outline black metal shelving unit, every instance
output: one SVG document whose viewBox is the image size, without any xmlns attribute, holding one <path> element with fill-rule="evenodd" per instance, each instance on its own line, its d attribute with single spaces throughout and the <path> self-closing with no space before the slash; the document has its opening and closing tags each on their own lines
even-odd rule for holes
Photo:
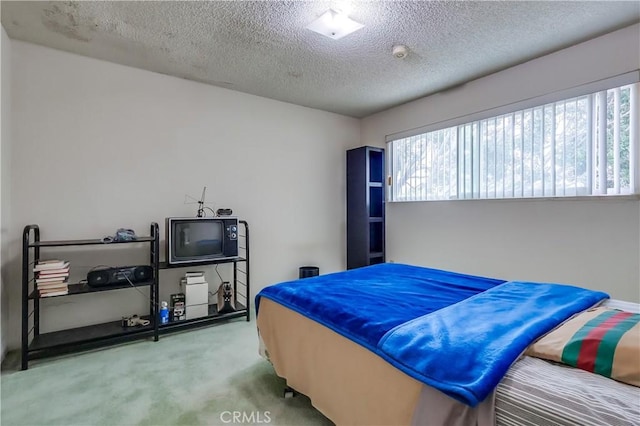
<svg viewBox="0 0 640 426">
<path fill-rule="evenodd" d="M 23 235 L 22 268 L 22 343 L 21 366 L 23 370 L 27 369 L 29 360 L 62 353 L 93 348 L 153 336 L 155 341 L 159 339 L 158 306 L 154 301 L 159 293 L 159 236 L 158 223 L 152 222 L 150 228 L 150 236 L 140 237 L 133 241 L 110 242 L 109 246 L 125 244 L 149 244 L 150 264 L 153 270 L 153 277 L 150 281 L 133 284 L 137 287 L 148 286 L 150 290 L 149 316 L 150 324 L 146 326 L 132 327 L 122 327 L 121 320 L 45 333 L 40 333 L 40 299 L 36 287 L 33 270 L 34 265 L 39 261 L 41 248 L 72 246 L 105 245 L 101 239 L 40 241 L 40 230 L 38 225 L 29 225 L 24 228 Z M 130 284 L 97 288 L 90 287 L 83 283 L 70 283 L 68 287 L 68 294 L 51 297 L 62 297 L 128 288 L 132 288 Z M 33 316 L 33 327 L 29 323 L 29 318 Z M 29 261 L 32 250 L 33 260 Z"/>
<path fill-rule="evenodd" d="M 177 266 L 169 266 L 164 262 L 160 263 L 159 269 L 176 269 L 190 267 L 197 267 L 228 263 L 233 263 L 233 278 L 234 294 L 236 311 L 222 314 L 218 314 L 217 304 L 209 304 L 207 316 L 185 320 L 175 321 L 159 325 L 159 330 L 161 334 L 198 327 L 206 326 L 221 321 L 237 318 L 246 317 L 246 321 L 250 321 L 250 275 L 249 260 L 250 256 L 249 243 L 249 227 L 247 222 L 239 219 L 239 223 L 243 225 L 244 229 L 244 233 L 241 232 L 239 236 L 244 239 L 240 247 L 244 252 L 244 256 L 239 256 L 234 258 L 192 263 L 183 263 Z M 240 303 L 238 299 L 239 295 L 245 297 L 245 303 Z M 242 290 L 239 294 L 238 290 Z"/>
</svg>

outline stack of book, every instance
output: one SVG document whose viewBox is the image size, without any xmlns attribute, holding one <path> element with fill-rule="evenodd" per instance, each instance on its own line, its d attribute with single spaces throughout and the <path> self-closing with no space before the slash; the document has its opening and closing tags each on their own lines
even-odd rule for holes
<svg viewBox="0 0 640 426">
<path fill-rule="evenodd" d="M 68 294 L 69 261 L 53 259 L 54 260 L 47 260 L 39 261 L 34 268 L 36 288 L 40 297 L 48 297 Z"/>
</svg>

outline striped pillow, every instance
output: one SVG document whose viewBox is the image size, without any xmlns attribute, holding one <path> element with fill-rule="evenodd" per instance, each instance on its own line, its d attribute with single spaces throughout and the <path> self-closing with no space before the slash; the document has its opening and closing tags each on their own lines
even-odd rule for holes
<svg viewBox="0 0 640 426">
<path fill-rule="evenodd" d="M 559 362 L 636 386 L 640 386 L 640 314 L 635 314 L 618 310 L 600 307 L 589 310 L 576 315 L 531 345 L 526 351 L 527 355 Z"/>
</svg>

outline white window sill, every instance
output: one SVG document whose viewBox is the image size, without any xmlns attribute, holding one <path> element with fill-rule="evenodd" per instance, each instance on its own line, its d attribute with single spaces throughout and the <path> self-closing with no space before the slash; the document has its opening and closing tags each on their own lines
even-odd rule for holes
<svg viewBox="0 0 640 426">
<path fill-rule="evenodd" d="M 547 201 L 602 201 L 636 201 L 640 200 L 640 194 L 631 194 L 629 195 L 601 195 L 579 196 L 557 197 L 538 197 L 506 198 L 485 198 L 463 199 L 433 200 L 421 200 L 399 201 L 386 201 L 390 204 L 400 203 L 433 202 L 477 202 L 481 201 L 502 202 L 516 202 Z"/>
</svg>

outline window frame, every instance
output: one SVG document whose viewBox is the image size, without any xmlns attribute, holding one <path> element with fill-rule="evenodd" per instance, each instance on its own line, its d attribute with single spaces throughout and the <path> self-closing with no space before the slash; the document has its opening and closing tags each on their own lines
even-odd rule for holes
<svg viewBox="0 0 640 426">
<path fill-rule="evenodd" d="M 486 200 L 498 201 L 507 200 L 546 200 L 617 199 L 640 199 L 640 192 L 639 171 L 640 165 L 639 150 L 638 119 L 632 119 L 639 116 L 640 104 L 640 81 L 640 69 L 627 73 L 564 90 L 558 91 L 466 115 L 461 116 L 405 131 L 394 133 L 386 136 L 388 188 L 386 201 L 394 203 L 399 202 Z M 498 198 L 482 197 L 471 198 L 461 197 L 459 191 L 460 187 L 458 181 L 456 196 L 451 198 L 429 199 L 422 198 L 397 200 L 394 194 L 395 189 L 392 183 L 395 178 L 392 142 L 411 137 L 422 136 L 442 130 L 446 131 L 455 128 L 459 139 L 459 130 L 469 125 L 473 126 L 483 121 L 495 119 L 527 110 L 532 110 L 543 107 L 543 112 L 546 105 L 558 102 L 563 102 L 616 88 L 633 84 L 630 95 L 633 99 L 634 108 L 629 113 L 631 118 L 629 124 L 629 149 L 630 165 L 629 176 L 631 193 L 621 194 L 611 194 L 593 193 L 573 195 L 536 195 L 532 192 L 531 196 L 518 196 Z M 455 174 L 459 182 L 460 176 L 460 161 L 459 152 L 460 148 L 458 143 L 458 158 L 455 167 Z"/>
</svg>

